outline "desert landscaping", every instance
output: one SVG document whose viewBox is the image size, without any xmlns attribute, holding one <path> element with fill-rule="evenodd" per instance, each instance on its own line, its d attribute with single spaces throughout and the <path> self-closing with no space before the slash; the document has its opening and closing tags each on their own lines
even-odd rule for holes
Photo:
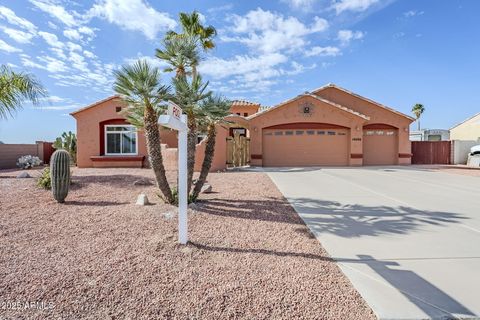
<svg viewBox="0 0 480 320">
<path fill-rule="evenodd" d="M 161 318 L 284 319 L 301 318 L 374 319 L 373 313 L 266 175 L 258 172 L 230 172 L 212 173 L 208 179 L 214 190 L 189 208 L 189 228 L 190 244 L 181 247 L 177 242 L 176 208 L 165 204 L 158 198 L 152 171 L 147 169 L 73 169 L 71 192 L 63 205 L 56 203 L 49 191 L 38 188 L 34 178 L 18 179 L 19 170 L 0 171 L 0 233 L 0 274 L 2 278 L 0 295 L 4 301 L 42 303 L 44 307 L 2 310 L 2 317 L 57 318 Z M 135 205 L 136 196 L 144 191 L 152 204 L 145 206 Z M 40 175 L 40 169 L 27 171 L 33 177 Z"/>
</svg>

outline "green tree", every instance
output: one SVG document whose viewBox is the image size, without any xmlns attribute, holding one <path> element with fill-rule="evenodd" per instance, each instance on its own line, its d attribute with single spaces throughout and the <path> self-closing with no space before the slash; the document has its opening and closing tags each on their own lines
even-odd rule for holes
<svg viewBox="0 0 480 320">
<path fill-rule="evenodd" d="M 53 148 L 58 149 L 62 149 L 66 150 L 69 154 L 71 158 L 72 162 L 76 164 L 77 148 L 77 139 L 75 133 L 72 133 L 70 130 L 67 134 L 67 132 L 63 132 L 61 136 L 56 138 L 56 139 L 53 144 Z"/>
<path fill-rule="evenodd" d="M 412 108 L 412 112 L 415 116 L 417 122 L 418 130 L 419 132 L 421 129 L 420 122 L 420 118 L 423 113 L 425 110 L 425 108 L 423 104 L 417 103 Z"/>
<path fill-rule="evenodd" d="M 192 199 L 196 200 L 198 197 L 202 188 L 205 183 L 212 164 L 215 151 L 215 146 L 217 130 L 216 129 L 218 124 L 225 122 L 224 118 L 230 114 L 231 102 L 223 97 L 221 96 L 210 96 L 203 101 L 200 107 L 201 112 L 204 114 L 203 121 L 201 121 L 201 126 L 205 127 L 207 134 L 204 157 L 199 177 L 192 192 Z"/>
<path fill-rule="evenodd" d="M 166 107 L 164 102 L 170 98 L 169 86 L 161 85 L 160 78 L 160 73 L 158 69 L 149 65 L 145 60 L 140 60 L 131 65 L 125 65 L 119 70 L 115 72 L 116 79 L 114 85 L 114 89 L 126 102 L 129 106 L 128 109 L 134 114 L 143 113 L 143 121 L 137 122 L 136 125 L 141 125 L 145 133 L 146 138 L 147 150 L 151 166 L 154 172 L 158 186 L 162 193 L 165 201 L 169 203 L 174 203 L 174 199 L 168 182 L 166 176 L 161 150 L 160 132 L 158 126 L 159 109 Z"/>
<path fill-rule="evenodd" d="M 176 77 L 191 76 L 195 72 L 200 60 L 200 56 L 198 50 L 198 45 L 195 39 L 191 37 L 177 37 L 169 39 L 167 38 L 163 39 L 163 49 L 156 49 L 156 57 L 171 65 L 163 70 L 166 72 L 176 72 Z"/>
<path fill-rule="evenodd" d="M 213 49 L 215 46 L 213 39 L 217 34 L 216 30 L 212 25 L 204 27 L 201 23 L 200 15 L 196 10 L 191 13 L 180 13 L 179 16 L 180 24 L 183 32 L 179 34 L 174 31 L 168 31 L 166 35 L 167 39 L 170 39 L 178 37 L 183 37 L 187 35 L 197 38 L 199 40 L 202 47 L 205 50 Z"/>
<path fill-rule="evenodd" d="M 188 133 L 187 150 L 187 163 L 188 175 L 187 190 L 190 191 L 192 183 L 195 161 L 195 153 L 197 141 L 197 123 L 202 113 L 200 112 L 199 103 L 210 96 L 211 92 L 207 90 L 208 82 L 204 83 L 201 76 L 198 75 L 190 80 L 186 77 L 177 77 L 172 79 L 175 90 L 175 94 L 172 100 L 181 107 L 188 117 L 188 122 L 187 124 L 189 129 Z"/>
<path fill-rule="evenodd" d="M 15 72 L 5 65 L 0 65 L 0 118 L 6 119 L 8 116 L 12 116 L 14 112 L 22 107 L 22 105 L 25 101 L 29 101 L 34 104 L 38 104 L 41 98 L 46 97 L 47 93 L 39 81 L 37 81 L 35 77 L 29 74 Z"/>
</svg>

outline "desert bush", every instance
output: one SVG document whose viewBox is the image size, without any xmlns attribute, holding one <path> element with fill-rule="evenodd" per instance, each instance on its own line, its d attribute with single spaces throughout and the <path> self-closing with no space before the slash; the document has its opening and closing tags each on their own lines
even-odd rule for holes
<svg viewBox="0 0 480 320">
<path fill-rule="evenodd" d="M 42 165 L 42 159 L 41 161 L 39 157 L 36 156 L 27 155 L 20 157 L 17 161 L 17 166 L 22 169 L 27 169 Z"/>
<path fill-rule="evenodd" d="M 41 175 L 38 179 L 37 182 L 37 186 L 38 186 L 47 190 L 50 190 L 51 188 L 51 183 L 50 168 L 48 167 L 43 170 Z"/>
</svg>

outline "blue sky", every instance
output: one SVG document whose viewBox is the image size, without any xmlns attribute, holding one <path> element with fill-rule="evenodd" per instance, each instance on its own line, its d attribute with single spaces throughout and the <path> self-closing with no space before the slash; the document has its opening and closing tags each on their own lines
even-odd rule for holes
<svg viewBox="0 0 480 320">
<path fill-rule="evenodd" d="M 153 56 L 165 31 L 172 28 L 178 29 L 177 18 L 179 12 L 199 11 L 207 24 L 213 24 L 218 30 L 217 48 L 204 57 L 199 71 L 210 81 L 210 88 L 231 98 L 241 98 L 256 101 L 269 106 L 331 82 L 409 114 L 413 103 L 423 103 L 427 110 L 423 116 L 422 127 L 447 128 L 480 111 L 480 19 L 480 0 L 421 1 L 407 0 L 292 0 L 264 1 L 167 1 L 117 0 L 77 1 L 47 0 L 0 0 L 0 62 L 13 68 L 34 73 L 49 91 L 51 97 L 38 107 L 27 105 L 12 118 L 0 121 L 0 141 L 7 143 L 31 143 L 37 140 L 51 141 L 65 130 L 75 130 L 75 120 L 67 113 L 112 94 L 112 71 L 124 64 L 143 57 L 160 67 L 164 65 Z M 165 74 L 164 81 L 168 83 L 171 75 Z"/>
</svg>

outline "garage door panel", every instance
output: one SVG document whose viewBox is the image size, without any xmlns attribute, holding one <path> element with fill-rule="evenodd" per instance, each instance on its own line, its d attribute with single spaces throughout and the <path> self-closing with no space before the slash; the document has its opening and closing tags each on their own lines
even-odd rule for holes
<svg viewBox="0 0 480 320">
<path fill-rule="evenodd" d="M 268 129 L 264 130 L 263 141 L 263 162 L 264 166 L 341 166 L 348 165 L 349 134 L 348 129 L 327 129 L 323 130 L 313 129 L 300 129 L 278 130 Z"/>
<path fill-rule="evenodd" d="M 398 130 L 394 129 L 377 129 L 375 130 L 364 130 L 363 141 L 363 165 L 394 165 L 398 164 Z"/>
</svg>

